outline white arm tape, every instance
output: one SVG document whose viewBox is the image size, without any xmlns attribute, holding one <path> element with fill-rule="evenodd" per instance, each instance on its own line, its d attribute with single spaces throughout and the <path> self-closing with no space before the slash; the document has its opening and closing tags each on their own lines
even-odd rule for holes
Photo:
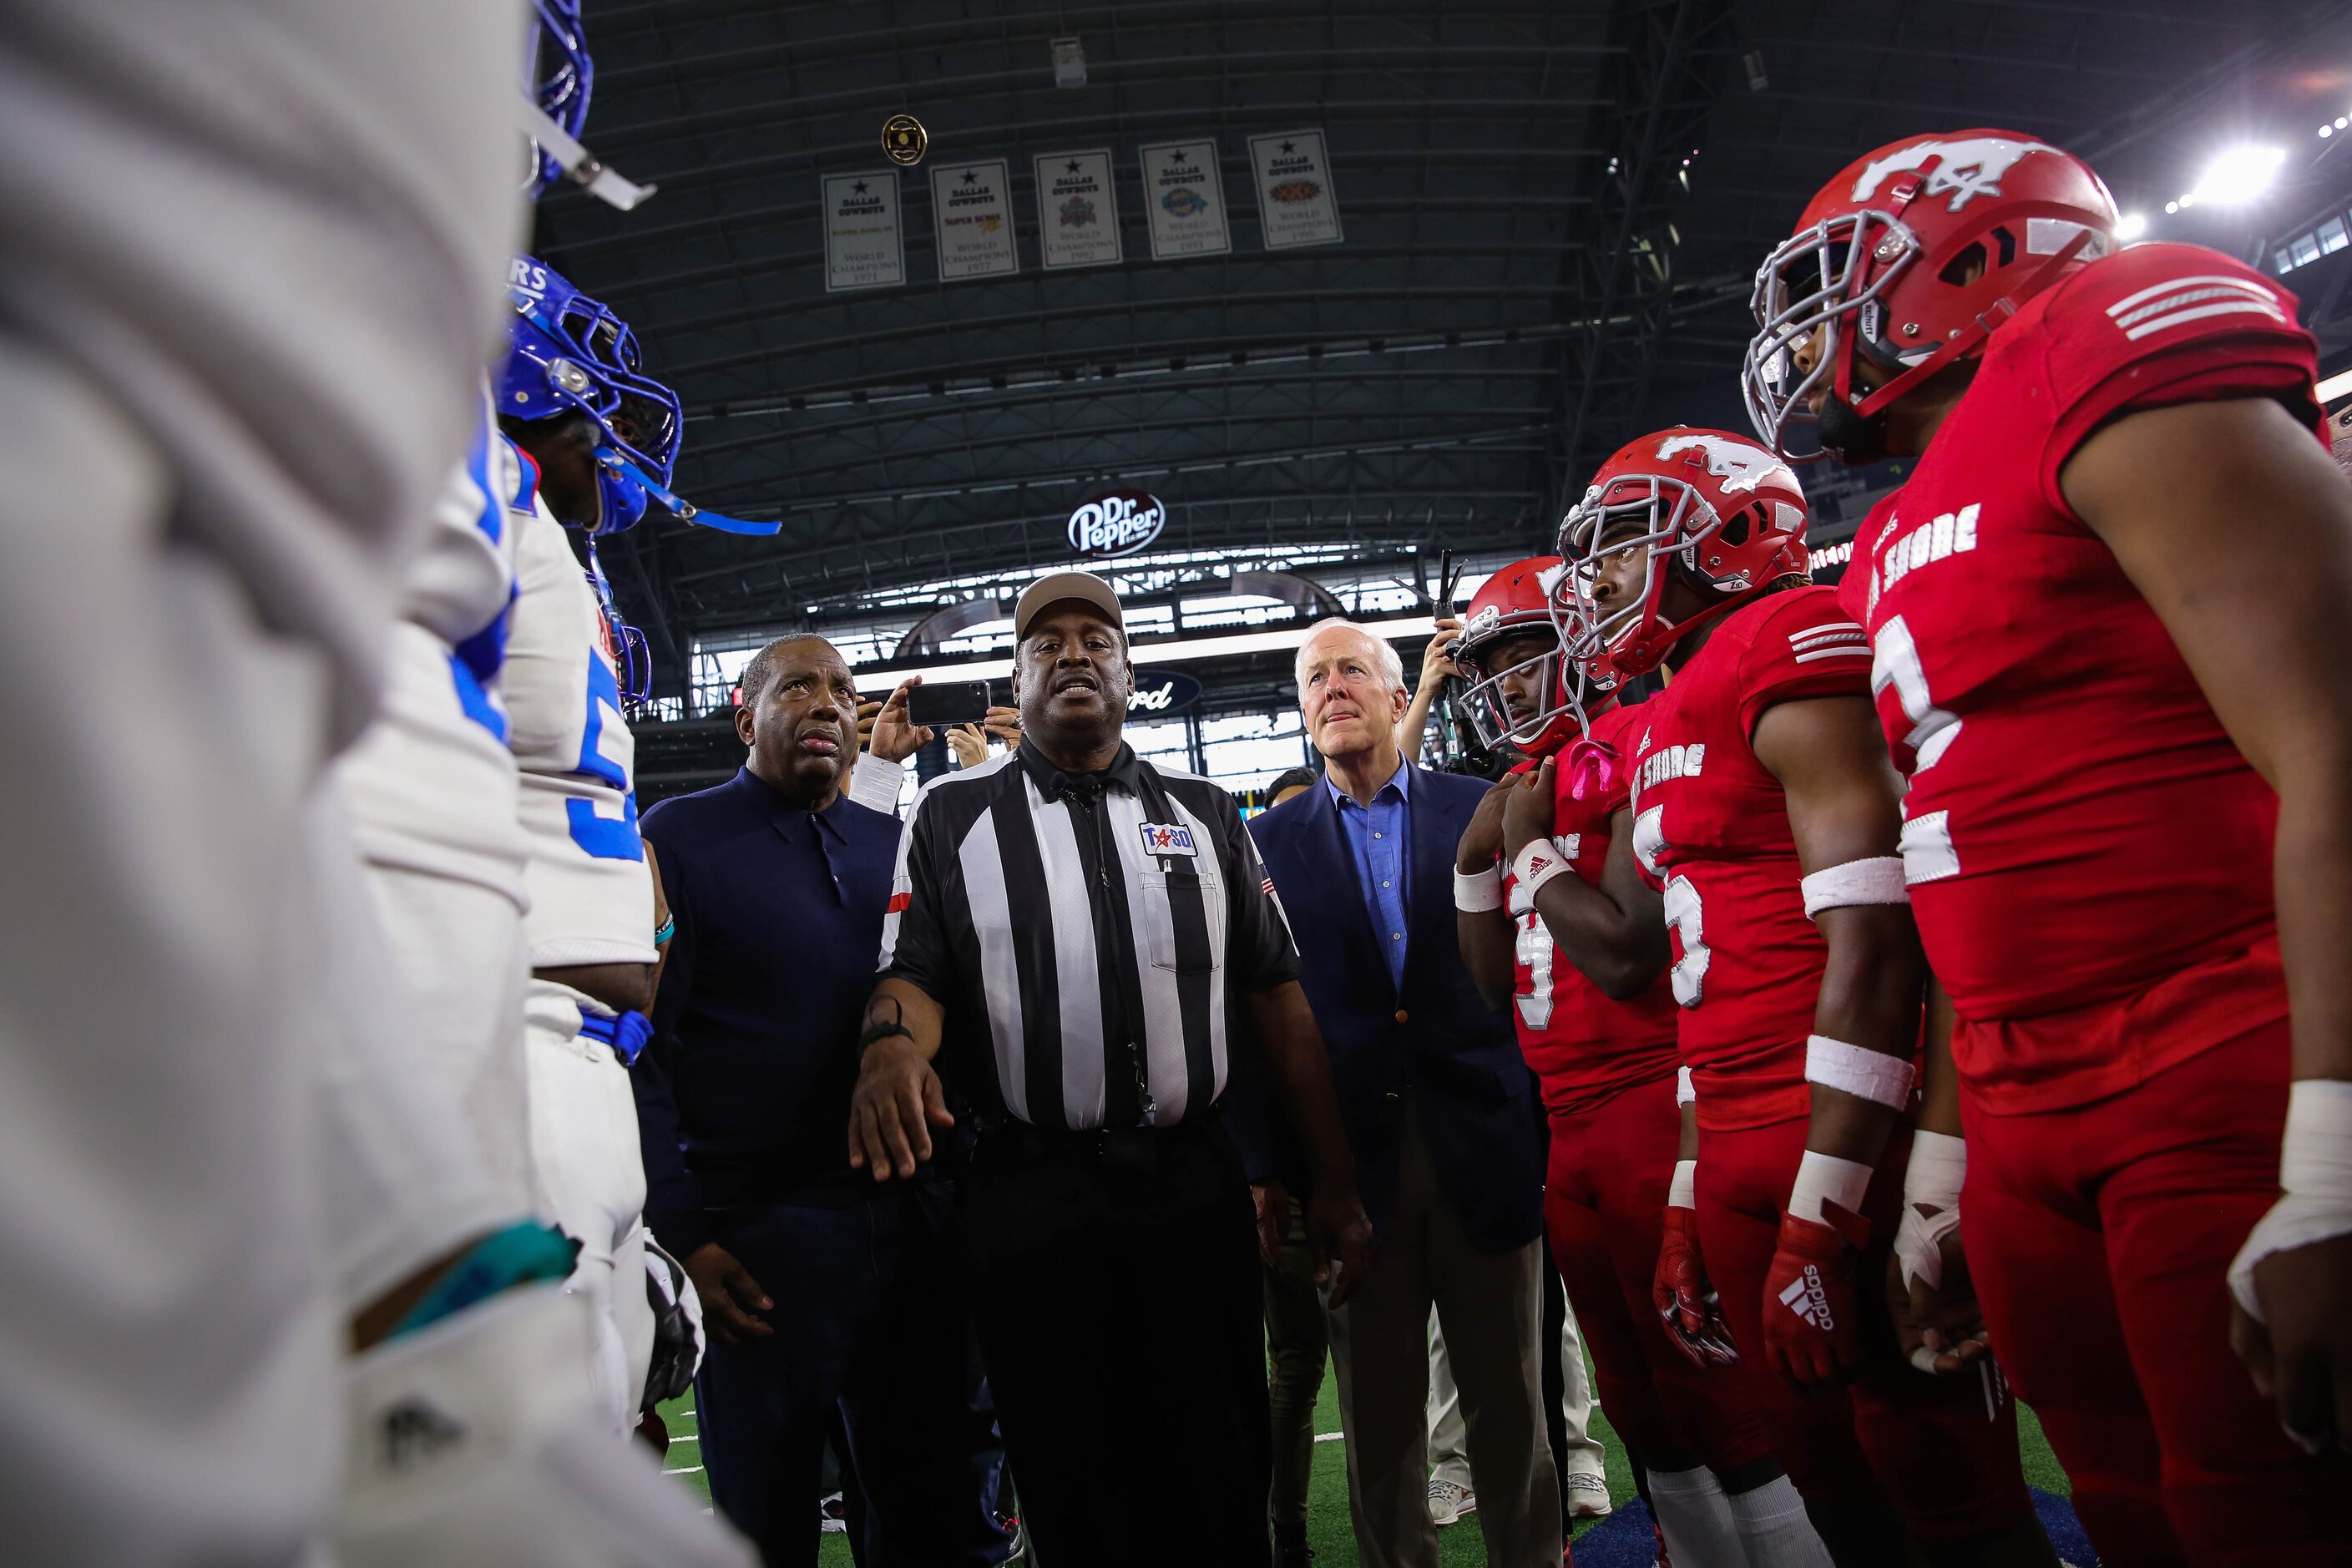
<svg viewBox="0 0 2352 1568">
<path fill-rule="evenodd" d="M 1825 1199 L 1859 1216 L 1874 1167 L 1809 1149 L 1804 1152 L 1790 1194 L 1787 1212 L 1793 1217 L 1818 1225 L 1828 1224 L 1822 1210 Z"/>
<path fill-rule="evenodd" d="M 1840 1090 L 1898 1110 L 1906 1107 L 1913 1078 L 1913 1065 L 1908 1061 L 1818 1035 L 1809 1036 L 1805 1075 L 1808 1082 Z"/>
<path fill-rule="evenodd" d="M 1481 872 L 1465 873 L 1457 868 L 1454 874 L 1454 894 L 1455 908 L 1463 912 L 1476 913 L 1494 911 L 1505 908 L 1505 895 L 1502 874 L 1499 867 L 1490 867 Z"/>
<path fill-rule="evenodd" d="M 2352 1233 L 2352 1081 L 2303 1079 L 2291 1085 L 2283 1143 L 2280 1181 L 2284 1194 L 2255 1226 L 2230 1268 L 2229 1284 L 2239 1305 L 2258 1322 L 2266 1321 L 2254 1289 L 2253 1268 L 2267 1257 Z"/>
<path fill-rule="evenodd" d="M 1570 858 L 1550 837 L 1538 837 L 1525 846 L 1513 862 L 1512 872 L 1521 889 L 1531 903 L 1538 891 L 1551 879 L 1570 870 Z"/>
<path fill-rule="evenodd" d="M 1692 1071 L 1686 1065 L 1678 1068 L 1677 1079 L 1676 1102 L 1678 1107 L 1695 1104 L 1696 1098 Z"/>
<path fill-rule="evenodd" d="M 889 763 L 868 752 L 860 756 L 853 765 L 845 792 L 854 803 L 896 817 L 904 775 L 903 764 Z"/>
<path fill-rule="evenodd" d="M 1695 1209 L 1696 1159 L 1677 1160 L 1672 1175 L 1667 1201 L 1669 1206 Z"/>
<path fill-rule="evenodd" d="M 1804 876 L 1800 884 L 1808 918 L 1823 909 L 1861 905 L 1909 903 L 1901 857 L 1878 857 L 1853 860 Z"/>
<path fill-rule="evenodd" d="M 1905 1202 L 1894 1246 L 1906 1291 L 1918 1279 L 1939 1289 L 1941 1282 L 1941 1241 L 1958 1227 L 1960 1196 L 1966 1168 L 1965 1144 L 1959 1137 L 1922 1130 L 1915 1131 L 1905 1186 Z"/>
</svg>

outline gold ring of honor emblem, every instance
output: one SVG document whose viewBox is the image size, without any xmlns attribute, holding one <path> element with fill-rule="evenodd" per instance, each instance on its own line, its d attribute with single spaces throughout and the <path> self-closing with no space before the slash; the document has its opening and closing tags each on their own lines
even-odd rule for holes
<svg viewBox="0 0 2352 1568">
<path fill-rule="evenodd" d="M 919 120 L 908 114 L 898 114 L 886 121 L 881 138 L 884 153 L 892 162 L 902 166 L 911 166 L 920 162 L 928 149 L 928 132 Z"/>
</svg>

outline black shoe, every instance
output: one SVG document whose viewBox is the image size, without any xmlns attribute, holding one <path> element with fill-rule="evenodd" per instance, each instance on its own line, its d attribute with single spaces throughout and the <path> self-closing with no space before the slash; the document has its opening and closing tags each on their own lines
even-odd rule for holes
<svg viewBox="0 0 2352 1568">
<path fill-rule="evenodd" d="M 1308 1568 L 1317 1555 L 1304 1542 L 1294 1544 L 1277 1544 L 1276 1557 L 1276 1568 Z"/>
</svg>

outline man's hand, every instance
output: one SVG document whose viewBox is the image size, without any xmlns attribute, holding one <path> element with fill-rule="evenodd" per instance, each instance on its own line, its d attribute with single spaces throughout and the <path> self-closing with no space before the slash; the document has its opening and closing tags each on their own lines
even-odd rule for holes
<svg viewBox="0 0 2352 1568">
<path fill-rule="evenodd" d="M 1316 1261 L 1315 1283 L 1318 1286 L 1328 1285 L 1327 1306 L 1335 1309 L 1343 1305 L 1370 1270 L 1373 1248 L 1371 1226 L 1353 1182 L 1318 1178 L 1308 1206 L 1307 1228 L 1310 1255 Z"/>
<path fill-rule="evenodd" d="M 1507 777 L 1492 785 L 1477 805 L 1458 844 L 1455 868 L 1467 875 L 1492 869 L 1503 857 L 1505 810 L 1517 788 L 1517 778 Z"/>
<path fill-rule="evenodd" d="M 1826 1200 L 1822 1210 L 1829 1224 L 1818 1224 L 1784 1214 L 1776 1249 L 1765 1280 L 1763 1335 L 1768 1359 L 1795 1385 L 1808 1387 L 1841 1382 L 1850 1376 L 1860 1361 L 1858 1249 L 1868 1241 L 1868 1222 Z"/>
<path fill-rule="evenodd" d="M 1417 686 L 1418 693 L 1433 695 L 1447 679 L 1467 679 L 1447 651 L 1460 637 L 1463 622 L 1457 617 L 1440 618 L 1434 623 L 1435 634 L 1425 647 Z"/>
<path fill-rule="evenodd" d="M 853 1095 L 848 1131 L 848 1158 L 852 1168 L 870 1168 L 876 1182 L 913 1175 L 919 1164 L 932 1159 L 931 1128 L 952 1127 L 954 1119 L 945 1107 L 942 1086 L 929 1059 L 905 1037 L 886 1037 L 866 1047 Z"/>
<path fill-rule="evenodd" d="M 1887 1300 L 1901 1351 L 1916 1368 L 1932 1374 L 1948 1376 L 1989 1356 L 1989 1341 L 1957 1226 L 1957 1210 L 1924 1212 L 1921 1205 L 1906 1202 L 1888 1271 Z"/>
<path fill-rule="evenodd" d="M 880 761 L 900 763 L 934 740 L 932 728 L 914 726 L 908 718 L 908 702 L 909 691 L 921 683 L 922 677 L 913 676 L 901 682 L 887 700 L 872 714 L 867 749 Z M 861 731 L 868 730 L 867 703 L 860 702 Z"/>
<path fill-rule="evenodd" d="M 1709 1281 L 1698 1247 L 1695 1212 L 1687 1207 L 1670 1205 L 1665 1211 L 1664 1238 L 1653 1284 L 1653 1300 L 1670 1338 L 1689 1360 L 1701 1367 L 1737 1365 L 1740 1356 L 1724 1318 L 1718 1295 Z"/>
<path fill-rule="evenodd" d="M 1291 1201 L 1285 1185 L 1277 1179 L 1251 1185 L 1261 1259 L 1269 1269 L 1280 1269 L 1282 1266 L 1282 1250 L 1289 1225 Z"/>
<path fill-rule="evenodd" d="M 949 730 L 948 742 L 961 769 L 980 766 L 987 758 L 988 747 L 986 739 L 977 725 L 965 724 Z"/>
<path fill-rule="evenodd" d="M 2259 1321 L 2232 1299 L 2231 1342 L 2263 1396 L 2275 1402 L 2282 1425 L 2291 1437 L 2315 1456 L 2329 1451 L 2352 1452 L 2352 1235 L 2338 1236 L 2268 1254 L 2252 1267 L 2253 1289 L 2263 1314 Z"/>
<path fill-rule="evenodd" d="M 724 1344 L 738 1345 L 773 1334 L 772 1327 L 756 1314 L 773 1309 L 773 1302 L 739 1260 L 715 1242 L 708 1242 L 681 1260 L 703 1307 L 705 1322 Z"/>
<path fill-rule="evenodd" d="M 1021 718 L 1018 708 L 992 706 L 985 710 L 982 727 L 988 736 L 1003 743 L 1010 749 L 1018 747 L 1022 738 Z"/>
<path fill-rule="evenodd" d="M 1557 823 L 1555 758 L 1546 757 L 1538 767 L 1507 778 L 1504 783 L 1513 787 L 1503 806 L 1502 849 L 1506 862 L 1514 861 L 1528 843 L 1550 837 Z"/>
</svg>

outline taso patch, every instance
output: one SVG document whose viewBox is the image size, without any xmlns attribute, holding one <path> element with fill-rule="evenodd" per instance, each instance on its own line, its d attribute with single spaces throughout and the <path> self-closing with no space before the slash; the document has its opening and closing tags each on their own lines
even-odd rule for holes
<svg viewBox="0 0 2352 1568">
<path fill-rule="evenodd" d="M 1197 852 L 1193 837 L 1188 826 L 1178 825 L 1159 825 L 1146 822 L 1139 826 L 1147 855 L 1160 857 L 1177 856 L 1195 857 Z"/>
</svg>

